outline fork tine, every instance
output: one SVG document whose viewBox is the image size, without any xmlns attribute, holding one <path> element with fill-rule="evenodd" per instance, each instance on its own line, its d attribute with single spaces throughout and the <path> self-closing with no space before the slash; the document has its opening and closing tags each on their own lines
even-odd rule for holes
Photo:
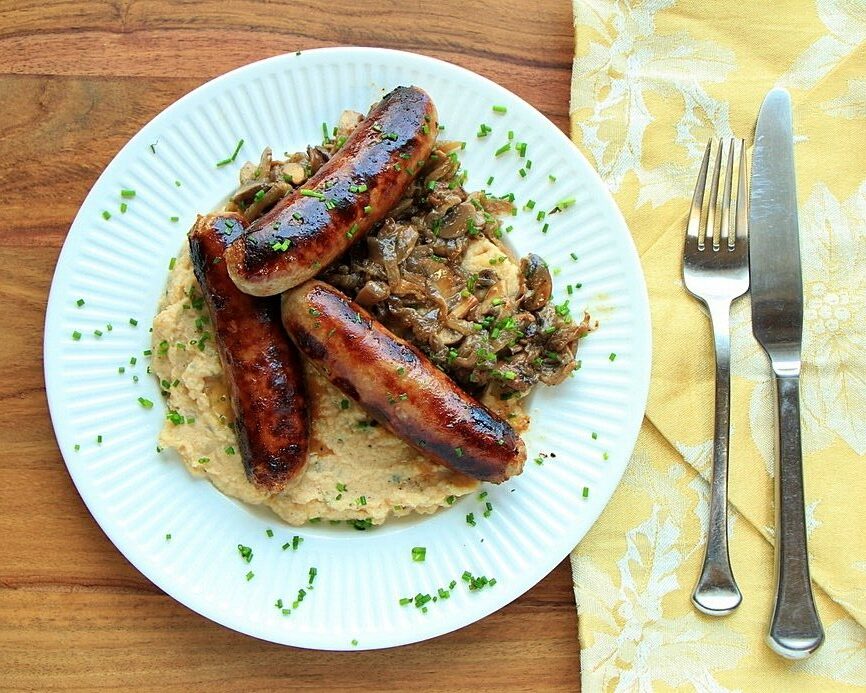
<svg viewBox="0 0 866 693">
<path fill-rule="evenodd" d="M 719 244 L 713 246 L 718 251 L 719 245 L 724 244 L 733 247 L 734 235 L 729 236 L 730 216 L 732 192 L 732 178 L 734 159 L 734 146 L 735 142 L 732 137 L 729 142 L 728 153 L 728 159 L 723 192 L 719 239 Z"/>
<path fill-rule="evenodd" d="M 709 140 L 707 145 L 702 162 L 695 188 L 687 225 L 687 236 L 686 240 L 687 244 L 692 243 L 697 243 L 699 248 L 703 250 L 703 245 L 699 240 L 699 235 L 701 212 L 702 208 L 712 140 Z"/>
<path fill-rule="evenodd" d="M 735 234 L 737 242 L 746 242 L 748 238 L 748 226 L 747 222 L 748 212 L 748 194 L 746 189 L 747 167 L 745 142 L 742 138 L 740 141 L 740 156 L 738 176 L 738 184 L 735 225 Z M 729 244 L 733 247 L 734 239 L 733 235 L 729 240 Z"/>
<path fill-rule="evenodd" d="M 705 239 L 712 239 L 713 249 L 718 250 L 719 245 L 715 230 L 715 220 L 719 186 L 719 180 L 722 158 L 723 141 L 720 139 L 719 148 L 717 154 L 710 188 L 710 192 L 705 233 Z M 703 247 L 699 240 L 699 247 Z"/>
</svg>

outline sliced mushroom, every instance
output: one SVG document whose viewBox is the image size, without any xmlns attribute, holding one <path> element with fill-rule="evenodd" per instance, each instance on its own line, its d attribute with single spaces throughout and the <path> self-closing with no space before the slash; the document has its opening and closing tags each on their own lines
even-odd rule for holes
<svg viewBox="0 0 866 693">
<path fill-rule="evenodd" d="M 309 161 L 310 171 L 310 175 L 315 174 L 330 158 L 329 152 L 324 148 L 320 146 L 306 148 Z"/>
<path fill-rule="evenodd" d="M 390 294 L 390 288 L 387 283 L 380 281 L 367 281 L 364 285 L 358 292 L 355 298 L 356 302 L 365 307 L 369 307 L 382 301 L 388 298 Z"/>
<path fill-rule="evenodd" d="M 520 261 L 520 273 L 525 282 L 526 288 L 520 304 L 525 310 L 536 311 L 545 306 L 548 302 L 552 293 L 552 281 L 548 267 L 545 261 L 537 255 L 531 253 Z"/>
<path fill-rule="evenodd" d="M 306 173 L 304 167 L 300 163 L 294 162 L 289 162 L 282 165 L 280 174 L 283 181 L 291 184 L 294 186 L 298 186 L 306 180 Z"/>
<path fill-rule="evenodd" d="M 231 196 L 231 201 L 239 205 L 242 203 L 247 203 L 254 198 L 258 192 L 267 187 L 268 184 L 265 181 L 258 179 L 249 182 L 243 185 Z"/>
<path fill-rule="evenodd" d="M 446 214 L 439 229 L 439 237 L 447 239 L 451 239 L 466 235 L 470 220 L 474 220 L 476 211 L 473 205 L 468 202 L 462 202 Z"/>
<path fill-rule="evenodd" d="M 278 201 L 290 190 L 290 186 L 286 183 L 282 182 L 278 182 L 273 184 L 267 192 L 262 196 L 254 200 L 244 212 L 244 216 L 247 221 L 251 221 L 259 217 L 266 210 L 272 206 Z"/>
</svg>

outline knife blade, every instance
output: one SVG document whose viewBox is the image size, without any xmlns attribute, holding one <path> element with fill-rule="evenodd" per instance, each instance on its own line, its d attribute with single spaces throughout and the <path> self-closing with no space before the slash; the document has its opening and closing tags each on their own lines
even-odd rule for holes
<svg viewBox="0 0 866 693">
<path fill-rule="evenodd" d="M 791 98 L 786 90 L 772 89 L 766 97 L 758 115 L 752 161 L 749 215 L 750 254 L 750 277 L 753 333 L 768 355 L 775 378 L 777 422 L 775 487 L 776 493 L 776 596 L 767 642 L 774 651 L 787 658 L 798 659 L 808 656 L 822 644 L 824 635 L 812 593 L 808 562 L 799 406 L 799 384 L 803 319 L 803 299 L 794 159 Z"/>
</svg>

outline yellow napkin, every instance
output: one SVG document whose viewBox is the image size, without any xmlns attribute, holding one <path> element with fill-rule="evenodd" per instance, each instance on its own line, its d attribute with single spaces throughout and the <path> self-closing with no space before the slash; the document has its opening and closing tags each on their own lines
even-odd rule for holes
<svg viewBox="0 0 866 693">
<path fill-rule="evenodd" d="M 747 2 L 700 0 L 574 0 L 576 44 L 571 101 L 572 138 L 606 181 L 627 220 L 641 257 L 650 295 L 654 346 L 651 390 L 644 427 L 624 481 L 597 524 L 572 555 L 585 690 L 644 690 L 670 688 L 709 690 L 842 690 L 866 686 L 866 4 L 863 0 Z M 712 445 L 714 374 L 709 321 L 681 285 L 681 252 L 685 219 L 701 157 L 709 137 L 742 137 L 751 146 L 757 112 L 767 91 L 775 85 L 788 87 L 793 99 L 806 321 L 801 396 L 808 535 L 816 600 L 826 633 L 825 645 L 809 659 L 794 663 L 775 656 L 764 643 L 774 595 L 773 552 L 774 401 L 768 362 L 752 336 L 748 298 L 735 304 L 732 332 L 731 547 L 733 568 L 745 599 L 734 615 L 716 619 L 696 612 L 689 600 L 703 558 L 708 506 L 708 477 Z"/>
</svg>

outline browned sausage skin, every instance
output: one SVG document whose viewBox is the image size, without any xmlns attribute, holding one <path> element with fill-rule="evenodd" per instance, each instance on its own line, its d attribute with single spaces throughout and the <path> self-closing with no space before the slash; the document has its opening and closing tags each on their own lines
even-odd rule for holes
<svg viewBox="0 0 866 693">
<path fill-rule="evenodd" d="M 286 196 L 267 213 L 253 223 L 246 234 L 232 243 L 226 253 L 229 274 L 238 287 L 246 293 L 259 296 L 275 295 L 311 278 L 341 255 L 380 221 L 403 195 L 433 149 L 438 125 L 435 106 L 427 93 L 416 87 L 398 87 L 384 97 L 355 129 L 341 148 L 302 188 Z"/>
<path fill-rule="evenodd" d="M 247 476 L 256 487 L 275 493 L 281 491 L 305 469 L 307 458 L 309 423 L 304 381 L 298 353 L 281 327 L 278 300 L 256 298 L 239 291 L 228 275 L 224 258 L 225 247 L 244 232 L 244 221 L 238 214 L 224 214 L 199 217 L 188 235 L 193 268 L 211 315 L 215 340 L 224 370 L 235 416 L 235 430 Z"/>
<path fill-rule="evenodd" d="M 499 483 L 521 471 L 526 458 L 525 445 L 511 426 L 462 390 L 413 346 L 390 332 L 362 308 L 336 289 L 318 280 L 311 280 L 282 295 L 282 322 L 300 351 L 341 391 L 356 401 L 372 416 L 405 441 L 434 461 L 477 479 Z"/>
</svg>

